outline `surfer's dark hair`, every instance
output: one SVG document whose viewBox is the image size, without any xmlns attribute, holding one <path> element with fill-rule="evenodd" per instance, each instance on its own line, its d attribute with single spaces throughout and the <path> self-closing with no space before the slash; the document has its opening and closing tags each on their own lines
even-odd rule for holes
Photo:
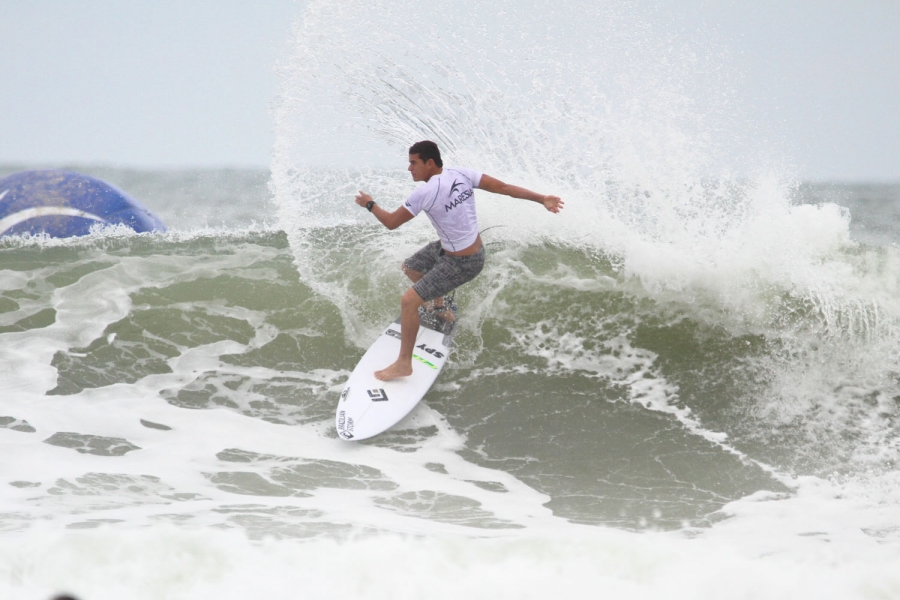
<svg viewBox="0 0 900 600">
<path fill-rule="evenodd" d="M 427 162 L 429 159 L 434 160 L 436 166 L 442 168 L 443 164 L 439 149 L 436 143 L 427 140 L 414 143 L 409 149 L 409 154 L 417 154 L 423 162 Z"/>
</svg>

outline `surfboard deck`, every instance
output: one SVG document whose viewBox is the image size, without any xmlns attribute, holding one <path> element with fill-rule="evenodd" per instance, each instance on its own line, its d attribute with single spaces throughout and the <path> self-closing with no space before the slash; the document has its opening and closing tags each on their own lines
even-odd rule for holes
<svg viewBox="0 0 900 600">
<path fill-rule="evenodd" d="M 414 349 L 412 375 L 384 382 L 375 378 L 374 372 L 386 367 L 396 360 L 400 349 L 400 318 L 390 324 L 368 349 L 351 374 L 340 396 L 337 407 L 335 424 L 339 438 L 349 441 L 358 441 L 370 438 L 385 431 L 399 422 L 416 406 L 432 386 L 448 359 L 457 328 L 458 318 L 447 324 L 432 314 L 420 312 L 420 325 Z M 451 308 L 456 316 L 458 312 L 455 303 Z"/>
</svg>

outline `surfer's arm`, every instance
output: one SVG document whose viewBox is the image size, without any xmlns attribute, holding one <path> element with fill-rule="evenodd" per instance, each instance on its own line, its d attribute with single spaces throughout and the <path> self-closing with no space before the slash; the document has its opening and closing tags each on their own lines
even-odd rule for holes
<svg viewBox="0 0 900 600">
<path fill-rule="evenodd" d="M 529 200 L 542 204 L 550 212 L 557 213 L 564 207 L 564 201 L 557 196 L 540 194 L 519 186 L 511 185 L 483 173 L 478 188 L 493 193 L 505 195 L 516 198 Z"/>
<path fill-rule="evenodd" d="M 358 205 L 363 207 L 367 207 L 368 202 L 373 202 L 373 204 L 370 212 L 386 227 L 390 230 L 395 229 L 410 220 L 415 216 L 402 205 L 392 212 L 383 209 L 374 203 L 372 197 L 364 192 L 360 191 L 355 200 Z"/>
</svg>

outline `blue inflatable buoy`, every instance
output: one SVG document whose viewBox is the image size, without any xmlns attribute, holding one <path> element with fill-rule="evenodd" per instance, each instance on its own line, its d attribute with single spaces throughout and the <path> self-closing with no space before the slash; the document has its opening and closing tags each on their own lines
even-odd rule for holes
<svg viewBox="0 0 900 600">
<path fill-rule="evenodd" d="M 165 231 L 165 224 L 137 201 L 108 183 L 86 175 L 62 170 L 38 170 L 20 172 L 0 178 L 0 236 L 45 233 L 52 237 L 65 237 L 87 235 L 92 226 L 123 224 L 136 232 Z"/>
</svg>

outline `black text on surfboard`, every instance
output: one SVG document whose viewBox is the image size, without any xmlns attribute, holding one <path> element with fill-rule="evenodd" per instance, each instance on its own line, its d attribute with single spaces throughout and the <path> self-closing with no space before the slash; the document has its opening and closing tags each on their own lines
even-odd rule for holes
<svg viewBox="0 0 900 600">
<path fill-rule="evenodd" d="M 442 352 L 428 347 L 424 344 L 420 344 L 415 348 L 423 350 L 427 353 L 437 358 L 441 358 L 444 356 Z"/>
<path fill-rule="evenodd" d="M 338 414 L 337 425 L 338 433 L 346 439 L 353 439 L 354 437 L 352 432 L 354 428 L 354 422 L 352 418 L 346 416 L 345 411 L 339 411 Z"/>
</svg>

